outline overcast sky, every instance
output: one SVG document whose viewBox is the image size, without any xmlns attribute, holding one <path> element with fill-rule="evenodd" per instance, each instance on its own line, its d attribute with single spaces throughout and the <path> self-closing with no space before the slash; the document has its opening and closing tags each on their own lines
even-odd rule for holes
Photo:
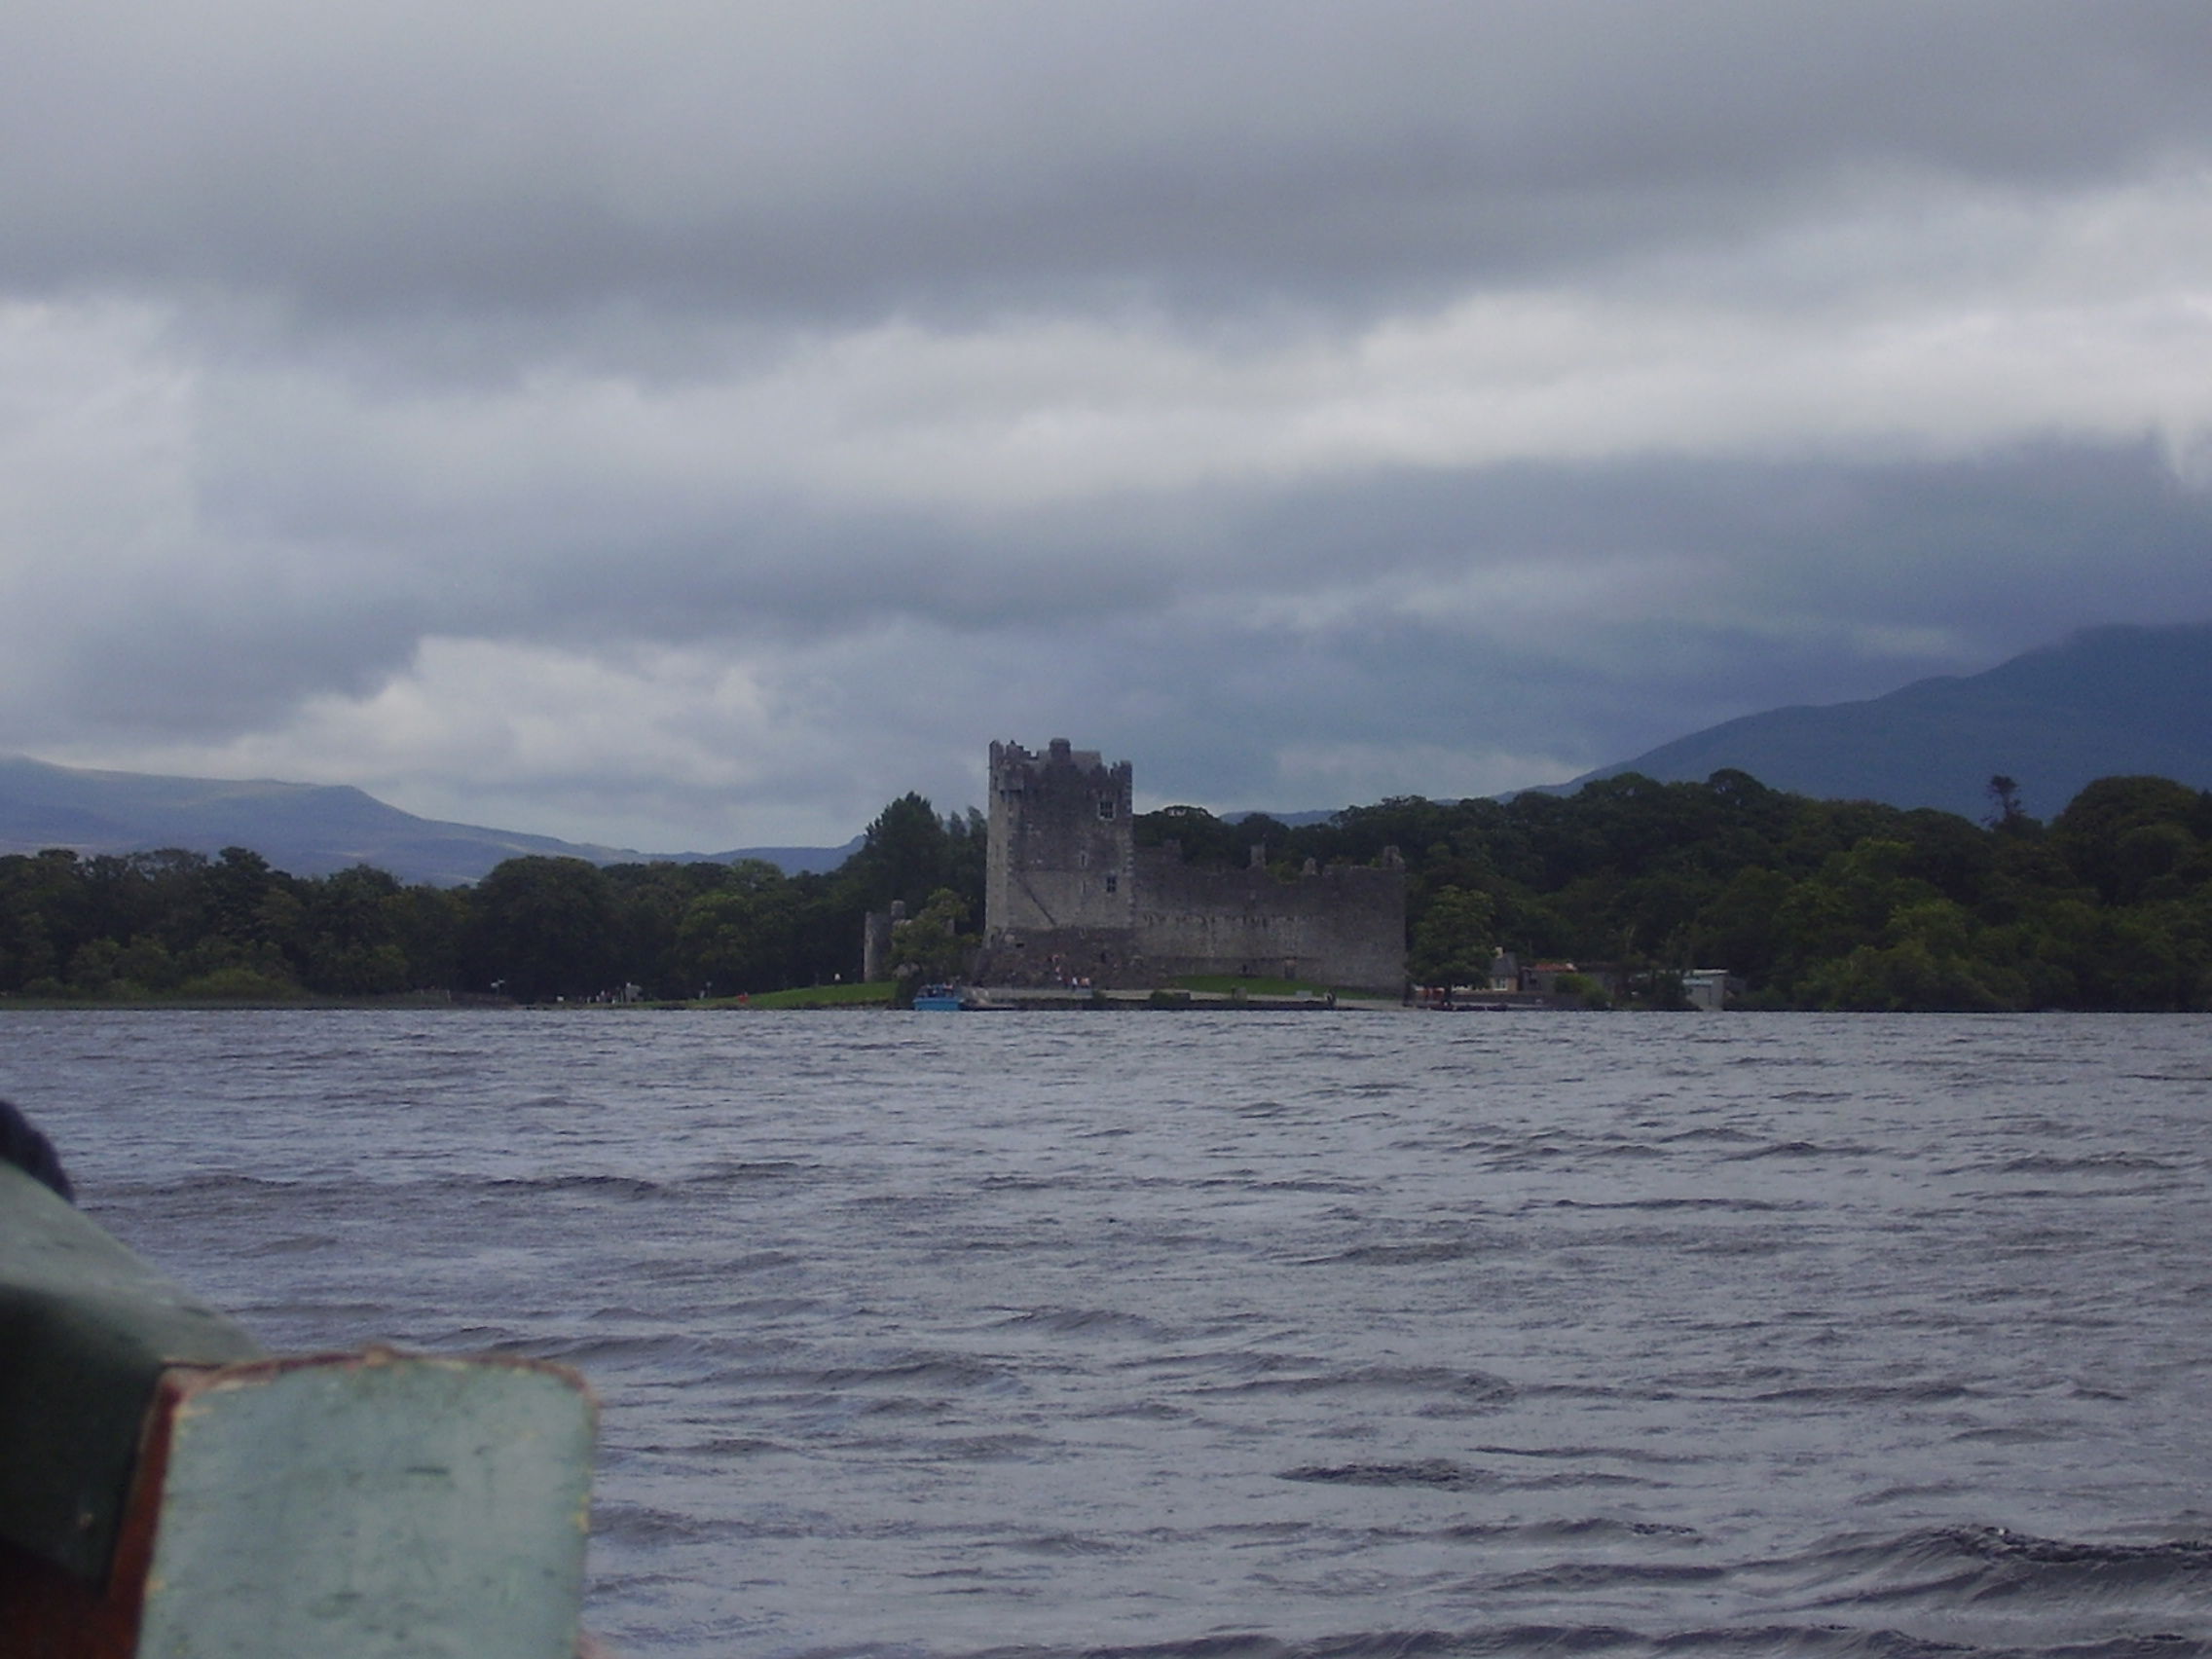
<svg viewBox="0 0 2212 1659">
<path fill-rule="evenodd" d="M 662 852 L 842 840 L 909 788 L 948 809 L 980 802 L 986 743 L 1064 736 L 1134 761 L 1141 801 L 1293 809 L 1552 783 L 1743 712 L 1876 694 L 1930 674 L 1972 672 L 2092 622 L 2212 620 L 2212 13 L 2201 0 L 1264 0 L 535 1 L 18 0 L 0 12 L 0 752 L 125 769 L 353 783 L 412 811 Z"/>
</svg>

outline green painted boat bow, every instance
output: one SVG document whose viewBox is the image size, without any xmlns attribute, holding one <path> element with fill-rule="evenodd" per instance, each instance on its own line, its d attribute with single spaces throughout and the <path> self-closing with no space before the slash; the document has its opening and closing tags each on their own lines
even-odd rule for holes
<svg viewBox="0 0 2212 1659">
<path fill-rule="evenodd" d="M 0 1613 L 19 1653 L 43 1659 L 565 1659 L 576 1649 L 596 1412 L 574 1372 L 535 1359 L 410 1355 L 384 1348 L 342 1354 L 269 1358 L 243 1330 L 150 1269 L 96 1225 L 27 1175 L 0 1164 Z"/>
</svg>

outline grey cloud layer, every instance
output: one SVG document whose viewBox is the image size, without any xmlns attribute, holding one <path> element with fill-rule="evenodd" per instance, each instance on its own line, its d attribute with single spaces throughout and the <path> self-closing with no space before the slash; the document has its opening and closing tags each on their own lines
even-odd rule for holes
<svg viewBox="0 0 2212 1659">
<path fill-rule="evenodd" d="M 276 294 L 313 313 L 590 307 L 616 293 L 706 309 L 831 315 L 945 304 L 1064 304 L 1072 291 L 1245 307 L 1266 294 L 1355 303 L 1620 255 L 1799 211 L 1862 173 L 1932 172 L 2024 188 L 2108 176 L 2167 153 L 2200 154 L 2212 124 L 2202 9 L 2191 3 L 1869 0 L 1848 7 L 1580 0 L 1550 4 L 989 4 L 387 6 L 327 11 L 219 0 L 204 5 L 21 5 L 0 26 L 0 276 L 22 285 L 208 283 Z"/>
<path fill-rule="evenodd" d="M 901 789 L 973 800 L 982 741 L 1067 734 L 1136 756 L 1147 791 L 1224 805 L 1318 806 L 1412 789 L 1446 794 L 1547 782 L 1754 707 L 1871 694 L 1927 672 L 1975 668 L 2083 623 L 2212 615 L 2212 37 L 2200 0 L 1435 3 L 930 0 L 860 5 L 399 4 L 321 14 L 276 0 L 34 0 L 0 17 L 0 745 L 91 763 L 340 778 L 441 814 L 662 848 L 841 837 Z"/>
<path fill-rule="evenodd" d="M 1195 692 L 1251 733 L 1272 717 L 1294 730 L 1321 720 L 1349 742 L 1396 731 L 1443 744 L 1493 721 L 1523 729 L 1541 706 L 1551 753 L 1578 765 L 1760 703 L 1869 694 L 1928 664 L 1989 659 L 2086 620 L 2212 610 L 2212 497 L 2179 487 L 2155 447 L 2039 443 L 1959 461 L 1529 462 L 1471 470 L 1401 469 L 1339 480 L 1224 486 L 1085 502 L 1080 511 L 839 511 L 825 501 L 655 502 L 614 481 L 585 481 L 576 503 L 520 492 L 453 524 L 416 504 L 396 521 L 369 490 L 344 488 L 296 507 L 299 539 L 268 546 L 240 518 L 194 526 L 155 591 L 118 598 L 96 563 L 49 570 L 40 602 L 18 610 L 17 651 L 35 656 L 53 617 L 73 608 L 50 682 L 68 686 L 55 720 L 123 733 L 250 730 L 308 694 L 362 694 L 406 666 L 423 637 L 494 638 L 578 651 L 644 642 L 795 652 L 903 618 L 934 631 L 940 651 L 1005 658 L 1014 640 L 1053 641 L 1043 682 L 1010 676 L 1023 697 L 1046 703 L 1071 650 L 1109 656 L 1128 683 Z M 1360 694 L 1301 706 L 1332 671 L 1348 676 Z"/>
</svg>

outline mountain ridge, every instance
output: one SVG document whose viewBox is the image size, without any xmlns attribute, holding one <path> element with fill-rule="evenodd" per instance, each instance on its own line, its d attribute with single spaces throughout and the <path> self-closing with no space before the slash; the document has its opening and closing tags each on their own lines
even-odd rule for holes
<svg viewBox="0 0 2212 1659">
<path fill-rule="evenodd" d="M 2136 773 L 2164 776 L 2199 789 L 2212 788 L 2212 623 L 2154 625 L 2116 624 L 2083 629 L 1973 675 L 1928 677 L 1877 697 L 1829 705 L 1791 705 L 1724 721 L 1570 780 L 1566 789 L 1633 771 L 1663 781 L 1701 781 L 1719 769 L 1741 769 L 1775 789 L 1829 798 L 1867 798 L 1908 808 L 1927 806 L 1978 818 L 1987 807 L 1987 782 L 1999 773 L 2015 779 L 2026 810 L 2048 817 L 2096 777 Z"/>
</svg>

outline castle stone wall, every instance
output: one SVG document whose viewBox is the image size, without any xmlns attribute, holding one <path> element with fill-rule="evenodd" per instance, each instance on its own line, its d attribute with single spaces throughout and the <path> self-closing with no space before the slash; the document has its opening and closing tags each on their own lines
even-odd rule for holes
<svg viewBox="0 0 2212 1659">
<path fill-rule="evenodd" d="M 1225 870 L 1188 866 L 1176 848 L 1136 849 L 1133 838 L 1132 769 L 1055 738 L 1042 756 L 1013 743 L 992 743 L 984 949 L 975 971 L 987 983 L 1033 984 L 1086 980 L 1102 988 L 1139 988 L 1188 975 L 1280 976 L 1346 987 L 1396 990 L 1404 979 L 1405 877 L 1402 867 L 1335 866 L 1284 881 L 1266 869 Z"/>
<path fill-rule="evenodd" d="M 1171 849 L 1144 849 L 1138 856 L 1136 930 L 1142 963 L 1157 981 L 1187 975 L 1266 975 L 1351 987 L 1396 990 L 1403 980 L 1406 886 L 1402 869 L 1334 866 L 1284 881 L 1264 868 L 1225 870 L 1190 866 Z"/>
</svg>

